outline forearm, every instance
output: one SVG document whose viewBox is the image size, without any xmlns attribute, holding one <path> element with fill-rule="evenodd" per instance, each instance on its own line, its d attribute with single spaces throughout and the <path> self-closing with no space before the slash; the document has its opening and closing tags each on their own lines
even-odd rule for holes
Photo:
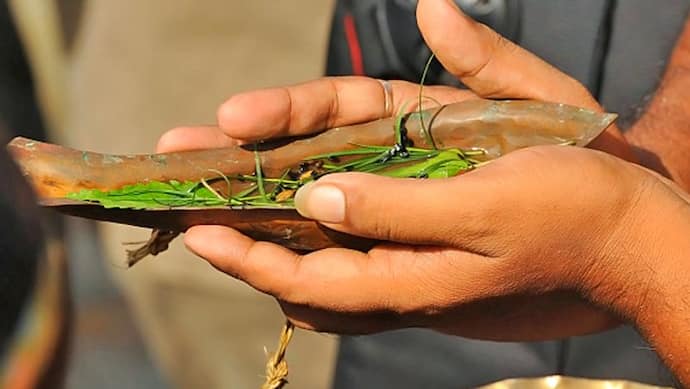
<svg viewBox="0 0 690 389">
<path fill-rule="evenodd" d="M 660 248 L 659 253 L 665 251 L 668 259 L 674 265 L 666 271 L 657 272 L 650 269 L 656 280 L 649 283 L 648 299 L 642 307 L 636 318 L 636 323 L 640 331 L 682 383 L 684 387 L 690 387 L 690 297 L 690 238 L 690 223 L 686 223 L 683 228 L 671 232 L 670 243 L 668 247 Z M 690 215 L 686 220 L 690 222 Z"/>
<path fill-rule="evenodd" d="M 670 177 L 684 189 L 690 192 L 690 20 L 689 20 L 675 48 L 660 86 L 642 117 L 626 134 L 627 141 L 637 150 L 638 157 L 642 164 Z"/>
<path fill-rule="evenodd" d="M 632 298 L 622 300 L 621 311 L 628 314 L 643 335 L 681 382 L 683 387 L 690 387 L 690 205 L 687 199 L 668 204 L 652 203 L 646 213 L 642 247 L 638 252 L 644 254 L 646 258 L 635 262 L 645 264 L 637 268 L 638 277 L 631 276 L 627 279 L 636 281 L 630 284 L 628 289 Z"/>
</svg>

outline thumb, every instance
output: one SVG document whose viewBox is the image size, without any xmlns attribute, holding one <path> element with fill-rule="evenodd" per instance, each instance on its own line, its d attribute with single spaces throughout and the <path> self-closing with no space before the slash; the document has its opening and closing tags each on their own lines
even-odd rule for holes
<svg viewBox="0 0 690 389">
<path fill-rule="evenodd" d="M 505 38 L 485 25 L 477 22 L 463 13 L 452 0 L 419 0 L 417 10 L 417 18 L 420 30 L 426 42 L 444 67 L 480 96 L 488 98 L 519 98 L 552 101 L 590 108 L 599 109 L 599 106 L 586 89 L 578 82 L 536 56 Z"/>
<path fill-rule="evenodd" d="M 587 108 L 601 112 L 601 107 L 582 84 L 536 56 L 505 38 L 485 25 L 478 23 L 463 13 L 453 0 L 418 0 L 417 19 L 420 30 L 427 44 L 447 70 L 453 74 L 480 97 L 491 98 L 531 99 L 561 103 Z M 590 145 L 630 161 L 635 161 L 635 157 L 621 133 L 615 125 Z"/>
<path fill-rule="evenodd" d="M 481 208 L 463 207 L 464 199 L 480 197 L 489 202 L 485 183 L 479 185 L 470 183 L 476 179 L 469 173 L 461 177 L 438 180 L 400 179 L 361 173 L 341 173 L 328 175 L 301 188 L 295 196 L 296 208 L 301 215 L 318 221 L 330 228 L 355 235 L 381 240 L 412 244 L 431 245 L 454 245 L 457 236 L 481 236 L 485 232 L 482 223 L 485 218 L 477 214 Z M 459 180 L 463 181 L 461 185 L 453 185 Z M 477 193 L 479 188 L 483 188 L 481 196 Z"/>
</svg>

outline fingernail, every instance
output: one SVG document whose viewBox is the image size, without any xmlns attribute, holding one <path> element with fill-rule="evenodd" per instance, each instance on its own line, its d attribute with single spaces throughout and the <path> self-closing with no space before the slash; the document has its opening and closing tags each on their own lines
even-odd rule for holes
<svg viewBox="0 0 690 389">
<path fill-rule="evenodd" d="M 315 182 L 311 182 L 299 189 L 295 196 L 295 204 L 298 212 L 305 217 L 327 223 L 343 223 L 345 216 L 345 195 L 338 187 L 327 184 L 320 184 Z"/>
</svg>

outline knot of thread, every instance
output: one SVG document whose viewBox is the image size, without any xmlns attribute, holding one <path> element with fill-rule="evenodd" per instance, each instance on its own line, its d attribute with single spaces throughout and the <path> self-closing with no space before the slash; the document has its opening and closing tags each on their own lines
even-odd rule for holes
<svg viewBox="0 0 690 389">
<path fill-rule="evenodd" d="M 281 332 L 277 350 L 269 359 L 266 365 L 266 380 L 260 389 L 282 389 L 286 383 L 287 385 L 288 367 L 287 362 L 285 359 L 286 352 L 294 331 L 294 325 L 287 320 Z"/>
<path fill-rule="evenodd" d="M 127 266 L 130 267 L 134 265 L 147 256 L 152 255 L 154 256 L 168 249 L 170 242 L 177 237 L 181 233 L 174 231 L 170 231 L 155 229 L 154 228 L 148 241 L 144 242 L 136 242 L 124 243 L 128 245 L 142 245 L 134 250 L 127 250 Z"/>
</svg>

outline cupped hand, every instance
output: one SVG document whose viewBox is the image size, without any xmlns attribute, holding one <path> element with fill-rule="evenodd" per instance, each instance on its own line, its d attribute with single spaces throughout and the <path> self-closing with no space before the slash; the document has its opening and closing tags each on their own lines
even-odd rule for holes
<svg viewBox="0 0 690 389">
<path fill-rule="evenodd" d="M 261 291 L 277 297 L 288 317 L 299 326 L 324 331 L 344 333 L 363 333 L 411 326 L 432 328 L 471 337 L 505 340 L 549 339 L 601 330 L 611 325 L 614 319 L 586 306 L 581 298 L 592 298 L 591 302 L 605 304 L 636 275 L 638 257 L 626 255 L 645 233 L 640 231 L 639 204 L 650 203 L 649 192 L 660 198 L 657 180 L 643 169 L 603 153 L 589 150 L 552 146 L 527 149 L 513 153 L 465 175 L 445 180 L 396 179 L 357 173 L 331 174 L 301 189 L 295 201 L 301 213 L 335 230 L 387 241 L 366 253 L 345 249 L 326 249 L 301 256 L 278 245 L 252 240 L 231 229 L 212 226 L 192 228 L 184 239 L 189 248 L 219 269 L 246 282 Z"/>
<path fill-rule="evenodd" d="M 325 331 L 359 333 L 411 326 L 423 326 L 468 336 L 495 339 L 546 339 L 598 331 L 617 323 L 610 314 L 585 303 L 587 279 L 603 263 L 612 263 L 617 259 L 603 249 L 621 233 L 610 223 L 627 221 L 646 176 L 637 168 L 601 153 L 561 148 L 537 148 L 512 154 L 466 176 L 441 181 L 397 180 L 354 174 L 328 176 L 299 193 L 299 210 L 335 229 L 391 241 L 365 253 L 341 249 L 329 249 L 302 256 L 278 246 L 252 240 L 231 229 L 217 226 L 192 227 L 185 236 L 188 247 L 218 268 L 277 298 L 290 319 L 301 326 Z M 539 99 L 601 109 L 581 84 L 461 13 L 451 0 L 419 0 L 418 21 L 424 37 L 443 65 L 472 90 L 468 91 L 439 86 L 425 88 L 424 94 L 444 103 L 479 97 Z M 290 87 L 261 90 L 233 96 L 218 111 L 219 127 L 176 128 L 161 137 L 158 151 L 218 147 L 276 137 L 303 135 L 320 129 L 377 119 L 385 114 L 384 93 L 379 81 L 363 77 L 326 78 Z M 416 100 L 419 85 L 392 80 L 394 113 L 406 102 Z M 595 146 L 621 156 L 629 156 L 628 148 L 615 128 L 610 129 Z M 332 201 L 326 209 L 318 205 L 319 193 Z"/>
</svg>

